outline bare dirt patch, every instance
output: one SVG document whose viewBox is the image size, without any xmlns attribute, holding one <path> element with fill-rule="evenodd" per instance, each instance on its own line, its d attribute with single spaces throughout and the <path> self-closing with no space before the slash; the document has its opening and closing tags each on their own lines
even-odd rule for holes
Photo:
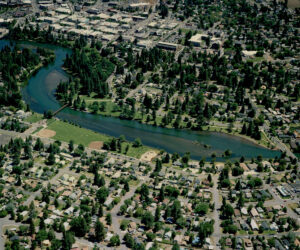
<svg viewBox="0 0 300 250">
<path fill-rule="evenodd" d="M 103 142 L 101 141 L 94 141 L 90 143 L 88 147 L 92 149 L 97 149 L 98 150 L 102 148 L 103 146 Z"/>
<path fill-rule="evenodd" d="M 149 151 L 145 153 L 141 156 L 140 160 L 145 161 L 149 161 L 149 162 L 154 158 L 157 156 L 157 152 L 153 151 Z"/>
<path fill-rule="evenodd" d="M 288 3 L 288 7 L 293 9 L 298 8 L 300 7 L 300 0 L 289 0 Z"/>
<path fill-rule="evenodd" d="M 48 129 L 43 129 L 36 134 L 36 135 L 43 138 L 50 138 L 56 135 L 56 132 L 52 130 Z"/>
</svg>

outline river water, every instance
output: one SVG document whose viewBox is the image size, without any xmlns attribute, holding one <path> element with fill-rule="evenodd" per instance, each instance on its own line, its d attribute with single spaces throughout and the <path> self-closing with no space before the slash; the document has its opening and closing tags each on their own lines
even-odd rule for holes
<svg viewBox="0 0 300 250">
<path fill-rule="evenodd" d="M 171 153 L 176 152 L 183 155 L 186 152 L 190 152 L 192 158 L 199 160 L 203 157 L 209 160 L 212 153 L 217 153 L 217 160 L 222 160 L 221 156 L 228 148 L 232 153 L 232 158 L 238 158 L 242 156 L 246 158 L 257 157 L 259 154 L 265 158 L 272 158 L 280 155 L 280 152 L 266 149 L 242 138 L 221 133 L 211 132 L 204 132 L 181 130 L 161 128 L 139 123 L 140 122 L 123 120 L 116 118 L 101 116 L 73 110 L 67 107 L 57 115 L 58 118 L 75 123 L 85 128 L 101 133 L 117 137 L 124 134 L 127 140 L 133 141 L 137 137 L 141 138 L 143 144 L 149 146 L 165 150 Z M 49 110 L 56 111 L 60 106 L 54 95 L 56 87 L 60 81 L 64 81 L 68 79 L 68 75 L 61 67 L 65 58 L 67 53 L 72 53 L 67 49 L 50 45 L 21 42 L 22 47 L 36 48 L 38 46 L 54 49 L 56 56 L 55 62 L 39 70 L 29 81 L 26 87 L 22 88 L 22 94 L 24 101 L 28 104 L 33 111 L 40 113 Z M 0 42 L 0 48 L 10 43 L 2 39 Z M 210 145 L 209 149 L 204 147 L 204 145 Z"/>
</svg>

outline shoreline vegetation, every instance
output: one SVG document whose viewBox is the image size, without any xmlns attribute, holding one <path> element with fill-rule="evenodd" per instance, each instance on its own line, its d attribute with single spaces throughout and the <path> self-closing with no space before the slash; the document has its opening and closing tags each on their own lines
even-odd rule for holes
<svg viewBox="0 0 300 250">
<path fill-rule="evenodd" d="M 58 118 L 51 118 L 47 120 L 47 125 L 46 129 L 53 131 L 55 131 L 55 134 L 51 139 L 67 142 L 71 140 L 76 144 L 82 144 L 85 146 L 89 147 L 90 144 L 94 142 L 103 142 L 103 147 L 102 149 L 117 153 L 126 155 L 130 157 L 139 158 L 144 154 L 148 152 L 153 151 L 157 153 L 161 153 L 166 151 L 156 148 L 142 145 L 142 141 L 138 138 L 133 142 L 129 141 L 122 135 L 118 138 L 84 128 L 76 124 L 71 123 L 67 121 L 62 120 Z M 237 136 L 244 140 L 248 140 L 258 146 L 264 147 L 263 145 L 255 143 L 255 141 L 250 141 L 247 137 L 242 135 L 238 133 L 230 133 L 208 130 L 208 132 L 221 133 L 226 134 L 232 136 Z M 215 153 L 211 153 L 217 157 L 223 159 L 216 162 L 223 162 L 231 158 L 231 150 L 226 150 L 220 155 L 216 155 Z M 33 113 L 34 119 L 28 118 L 28 120 L 34 120 L 35 123 L 43 118 L 41 114 Z M 197 141 L 193 143 L 203 145 L 204 149 L 211 148 L 210 145 L 203 144 Z M 118 148 L 118 141 L 121 141 L 121 152 Z M 37 134 L 41 129 L 39 129 L 32 134 Z M 139 141 L 138 146 L 134 146 L 137 140 Z M 206 158 L 211 158 L 211 156 L 207 156 Z M 113 143 L 115 146 L 110 147 Z M 37 115 L 40 118 L 36 118 Z"/>
<path fill-rule="evenodd" d="M 196 130 L 195 128 L 194 131 L 198 131 L 199 133 L 204 132 L 212 132 L 219 133 L 232 136 L 236 136 L 244 140 L 252 143 L 257 146 L 259 146 L 263 148 L 275 151 L 278 150 L 273 144 L 272 141 L 270 144 L 269 140 L 263 132 L 261 140 L 257 140 L 249 136 L 242 134 L 241 135 L 241 130 L 235 129 L 233 129 L 230 133 L 228 130 L 225 126 L 229 124 L 224 124 L 224 126 L 211 125 L 207 125 L 203 126 L 201 130 Z M 190 131 L 194 129 L 192 129 L 184 128 L 164 127 L 157 124 L 156 125 L 142 121 L 139 119 L 131 119 L 134 121 L 144 124 L 156 127 L 171 129 L 176 129 Z M 121 119 L 120 117 L 112 114 L 103 113 L 99 112 L 96 114 L 87 110 L 81 110 L 79 111 L 94 115 L 98 115 L 106 117 L 111 117 Z M 196 141 L 193 143 L 202 145 L 203 147 L 208 149 L 212 147 L 208 144 L 204 144 L 198 141 Z M 70 109 L 78 111 L 78 110 L 74 108 L 69 106 Z M 58 100 L 61 106 L 65 104 L 63 103 Z M 108 102 L 111 100 L 103 100 L 103 102 Z"/>
<path fill-rule="evenodd" d="M 119 106 L 110 99 L 105 99 L 105 97 L 99 98 L 90 98 L 86 95 L 79 95 L 77 97 L 82 98 L 86 102 L 85 104 L 87 111 L 92 114 L 99 114 L 104 116 L 113 117 L 118 117 L 119 119 L 136 120 L 137 122 L 154 126 L 162 125 L 163 116 L 156 116 L 154 121 L 149 121 L 149 115 L 145 115 L 137 110 L 136 114 L 130 119 L 123 116 Z M 175 119 L 175 123 L 171 122 L 172 123 L 160 127 L 164 127 L 172 129 L 176 128 L 179 129 L 193 129 L 193 127 L 198 127 L 194 130 L 205 131 L 205 127 L 209 127 L 208 131 L 215 132 L 219 132 L 231 135 L 234 135 L 252 142 L 257 145 L 271 150 L 277 150 L 266 140 L 261 140 L 265 137 L 265 134 L 261 133 L 261 139 L 257 140 L 249 136 L 242 135 L 241 133 L 232 133 L 226 129 L 220 126 L 216 130 L 210 129 L 211 125 L 206 125 L 199 127 L 193 120 L 190 125 L 182 119 L 182 120 L 178 122 L 178 125 L 175 124 L 177 119 Z M 28 39 L 27 41 L 31 41 L 39 43 L 48 44 L 65 47 L 66 48 L 71 49 L 74 47 L 81 47 L 82 45 L 80 39 L 79 40 L 77 46 L 75 42 L 71 42 L 64 39 L 54 39 L 51 33 L 51 30 L 47 31 L 43 31 L 44 37 L 43 35 L 35 37 L 30 34 L 26 34 Z M 20 35 L 16 35 L 17 29 L 15 28 L 10 31 L 9 36 L 8 34 L 9 39 L 16 39 L 21 42 L 26 41 L 24 35 L 24 31 L 20 29 L 19 31 Z M 75 73 L 64 64 L 62 68 L 64 71 L 73 77 L 78 77 L 78 74 Z M 100 106 L 97 111 L 92 111 L 91 108 L 96 101 Z M 106 107 L 102 107 L 103 111 L 101 111 L 101 103 L 106 103 L 107 108 L 111 111 L 105 111 Z M 105 83 L 101 83 L 102 85 L 107 84 L 107 79 L 112 75 L 111 74 L 103 79 Z M 102 48 L 101 44 L 95 44 L 95 48 L 98 49 Z M 57 96 L 58 101 L 62 104 L 65 102 Z M 107 89 L 108 86 L 99 86 L 103 89 Z M 103 92 L 107 92 L 105 96 L 107 96 L 108 92 L 104 90 Z M 47 40 L 45 37 L 50 38 Z M 204 145 L 205 147 L 208 145 Z"/>
<path fill-rule="evenodd" d="M 13 44 L 6 40 L 3 45 L 3 47 L 1 50 L 1 64 L 0 68 L 1 74 L 0 82 L 1 80 L 0 91 L 0 105 L 11 106 L 17 109 L 21 109 L 28 110 L 29 108 L 22 99 L 21 92 L 21 88 L 25 86 L 33 75 L 37 73 L 42 67 L 46 66 L 50 63 L 55 61 L 55 55 L 53 51 L 46 49 L 38 47 L 35 52 L 25 47 L 19 46 L 21 45 L 17 43 Z"/>
<path fill-rule="evenodd" d="M 133 117 L 132 119 L 128 119 L 121 116 L 121 112 L 117 110 L 118 105 L 114 103 L 109 99 L 100 99 L 90 98 L 86 96 L 81 95 L 82 99 L 87 103 L 85 110 L 80 110 L 93 114 L 98 114 L 109 117 L 116 117 L 120 119 L 134 120 L 140 123 L 145 124 L 167 128 L 174 129 L 173 123 L 166 126 L 161 126 L 162 117 L 160 116 L 156 117 L 154 122 L 147 121 L 148 117 L 145 117 L 137 111 L 137 117 Z M 186 123 L 182 120 L 179 125 L 176 129 L 181 129 L 201 131 L 217 132 L 222 133 L 233 136 L 238 136 L 238 137 L 249 141 L 253 143 L 258 146 L 272 150 L 276 150 L 276 148 L 270 146 L 266 138 L 259 140 L 254 139 L 248 136 L 243 135 L 237 131 L 230 132 L 225 128 L 221 126 L 209 125 L 205 125 L 200 128 L 202 129 L 193 129 L 193 125 L 191 128 L 187 128 Z M 106 103 L 110 111 L 106 111 L 102 112 L 100 110 L 95 112 L 91 111 L 91 106 L 92 102 Z M 24 82 L 26 85 L 31 76 L 37 73 L 39 69 L 55 60 L 55 56 L 52 55 L 48 60 L 47 64 L 40 64 L 33 70 L 29 74 L 27 80 Z M 60 42 L 56 41 L 56 42 L 50 44 L 53 45 L 63 46 L 69 49 L 71 48 L 72 44 L 70 41 L 67 45 Z M 39 38 L 34 39 L 28 39 L 35 43 L 40 43 L 47 44 L 48 42 Z M 73 71 L 64 66 L 62 66 L 62 69 L 69 74 L 75 77 L 78 75 L 71 72 Z M 203 143 L 204 148 L 210 148 L 210 145 L 204 145 Z M 24 40 L 16 40 L 19 42 L 26 41 Z M 57 100 L 62 104 L 63 104 L 62 100 Z M 266 137 L 264 134 L 262 137 Z"/>
<path fill-rule="evenodd" d="M 55 131 L 55 135 L 48 138 L 52 139 L 67 142 L 67 143 L 72 140 L 75 144 L 81 144 L 87 147 L 89 147 L 91 143 L 96 142 L 102 142 L 103 144 L 102 149 L 126 155 L 130 157 L 139 158 L 146 152 L 151 151 L 160 152 L 161 150 L 147 146 L 142 145 L 142 141 L 138 138 L 133 142 L 127 141 L 125 137 L 122 135 L 118 138 L 107 135 L 101 133 L 95 132 L 89 129 L 83 128 L 75 124 L 69 123 L 68 121 L 64 121 L 58 118 L 52 118 L 47 120 L 47 130 Z M 39 132 L 38 130 L 34 132 Z"/>
</svg>

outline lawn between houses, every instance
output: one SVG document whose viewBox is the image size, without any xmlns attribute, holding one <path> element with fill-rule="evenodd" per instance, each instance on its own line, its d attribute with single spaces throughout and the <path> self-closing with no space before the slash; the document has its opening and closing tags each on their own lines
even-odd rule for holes
<svg viewBox="0 0 300 250">
<path fill-rule="evenodd" d="M 55 136 L 52 137 L 52 139 L 68 142 L 71 140 L 73 140 L 75 144 L 81 144 L 87 147 L 91 142 L 98 141 L 107 142 L 105 141 L 110 141 L 113 137 L 98 133 L 91 130 L 83 128 L 58 120 L 53 120 L 48 124 L 47 129 L 52 130 L 56 132 Z M 131 157 L 140 158 L 145 152 L 150 151 L 159 151 L 154 149 L 147 146 L 133 147 L 131 142 L 123 142 L 122 145 L 122 152 L 118 152 L 124 154 L 125 154 L 125 150 L 128 144 L 130 145 L 129 149 L 126 155 Z"/>
</svg>

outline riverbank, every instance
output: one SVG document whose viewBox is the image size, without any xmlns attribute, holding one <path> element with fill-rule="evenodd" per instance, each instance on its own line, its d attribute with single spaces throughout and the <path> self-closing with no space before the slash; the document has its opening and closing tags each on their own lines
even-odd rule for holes
<svg viewBox="0 0 300 250">
<path fill-rule="evenodd" d="M 104 134 L 97 133 L 91 130 L 80 127 L 73 124 L 68 123 L 55 118 L 48 120 L 46 129 L 50 131 L 54 131 L 56 133 L 50 133 L 49 138 L 66 142 L 68 143 L 71 139 L 75 144 L 81 144 L 87 147 L 97 149 L 101 148 L 94 148 L 94 144 L 101 144 L 108 143 L 114 138 Z M 152 151 L 159 152 L 159 150 L 143 145 L 139 147 L 134 147 L 133 143 L 127 141 L 121 142 L 121 150 L 115 151 L 115 152 L 126 155 L 132 157 L 139 158 L 147 152 Z"/>
<path fill-rule="evenodd" d="M 271 151 L 239 137 L 221 133 L 194 131 L 190 130 L 162 128 L 130 120 L 123 120 L 116 118 L 98 115 L 66 108 L 56 115 L 60 120 L 64 120 L 90 130 L 116 138 L 123 134 L 127 140 L 132 142 L 137 138 L 141 138 L 143 144 L 150 148 L 156 148 L 163 149 L 167 152 L 172 153 L 176 152 L 182 155 L 190 151 L 191 159 L 200 160 L 204 158 L 209 160 L 212 154 L 218 155 L 216 160 L 224 161 L 222 155 L 227 149 L 232 152 L 231 159 L 239 159 L 242 155 L 247 159 L 254 158 L 261 154 L 264 158 L 272 158 L 280 155 L 280 152 Z M 55 46 L 49 44 L 49 48 L 54 50 L 56 57 L 55 62 L 47 67 L 40 69 L 30 80 L 27 86 L 21 90 L 23 98 L 33 111 L 42 114 L 46 111 L 51 110 L 57 110 L 61 106 L 55 97 L 55 89 L 60 82 L 67 81 L 69 76 L 62 68 L 62 66 L 67 54 L 71 53 L 70 50 Z M 42 44 L 41 47 L 48 48 L 47 45 Z M 98 144 L 102 140 L 94 139 Z M 208 149 L 202 145 L 211 145 Z M 193 143 L 197 141 L 197 144 Z"/>
<path fill-rule="evenodd" d="M 261 140 L 256 140 L 248 136 L 241 134 L 241 130 L 235 129 L 234 128 L 232 132 L 229 132 L 227 128 L 219 126 L 213 125 L 207 125 L 209 126 L 204 126 L 203 129 L 205 131 L 213 132 L 217 132 L 226 134 L 239 137 L 245 140 L 250 141 L 258 146 L 260 146 L 266 149 L 267 149 L 275 151 L 278 150 L 275 148 L 273 143 L 271 144 L 265 134 L 266 133 L 261 133 Z"/>
<path fill-rule="evenodd" d="M 251 137 L 241 134 L 241 130 L 235 129 L 231 132 L 228 131 L 228 124 L 224 124 L 224 126 L 213 125 L 209 125 L 203 126 L 201 131 L 216 132 L 221 133 L 232 136 L 236 136 L 244 140 L 251 142 L 260 147 L 271 150 L 275 151 L 277 150 L 274 146 L 272 142 L 269 141 L 265 134 L 266 133 L 261 133 L 261 138 L 259 141 Z M 91 105 L 94 101 L 98 101 L 100 103 L 106 103 L 106 111 L 98 111 L 97 113 L 93 113 L 88 107 L 85 111 L 81 111 L 89 114 L 96 115 L 101 115 L 107 117 L 112 117 L 120 119 L 120 111 L 116 111 L 112 112 L 117 105 L 110 100 L 112 99 L 93 99 L 95 98 L 85 96 L 83 99 L 86 102 L 87 106 Z M 176 129 L 172 126 L 166 126 L 164 127 L 159 125 L 161 122 L 161 117 L 157 117 L 155 122 L 146 122 L 146 116 L 142 121 L 141 116 L 139 119 L 137 112 L 135 119 L 131 119 L 142 124 L 149 125 L 155 127 L 171 129 Z M 183 127 L 179 130 L 188 131 L 196 131 L 191 129 Z M 206 148 L 210 148 L 211 145 L 203 144 Z M 71 108 L 74 110 L 76 109 Z"/>
</svg>

